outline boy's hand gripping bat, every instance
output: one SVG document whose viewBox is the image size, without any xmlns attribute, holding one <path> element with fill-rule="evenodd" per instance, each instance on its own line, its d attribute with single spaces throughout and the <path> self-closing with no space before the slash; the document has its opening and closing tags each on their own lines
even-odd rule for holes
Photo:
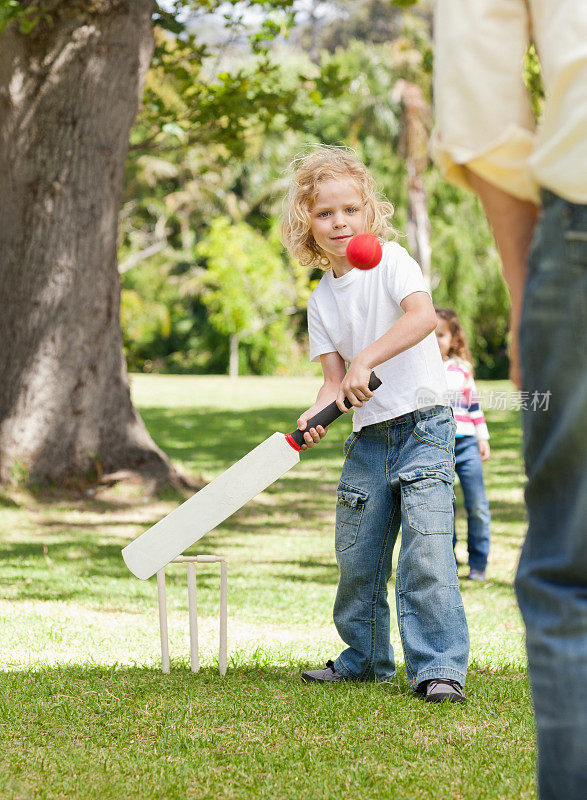
<svg viewBox="0 0 587 800">
<path fill-rule="evenodd" d="M 149 578 L 282 476 L 300 460 L 299 449 L 304 442 L 303 433 L 320 425 L 326 427 L 343 414 L 333 401 L 308 421 L 305 431 L 296 430 L 288 435 L 276 432 L 215 479 L 145 532 L 121 551 L 127 567 L 141 580 Z M 368 386 L 373 392 L 382 383 L 372 372 Z M 345 398 L 345 405 L 350 409 L 351 403 Z"/>
</svg>

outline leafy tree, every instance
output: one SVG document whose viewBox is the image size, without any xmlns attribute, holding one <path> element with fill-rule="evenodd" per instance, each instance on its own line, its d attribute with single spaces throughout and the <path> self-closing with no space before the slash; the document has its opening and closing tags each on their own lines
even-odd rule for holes
<svg viewBox="0 0 587 800">
<path fill-rule="evenodd" d="M 405 22 L 404 8 L 415 6 L 414 13 L 430 21 L 432 14 L 432 4 L 423 0 L 418 4 L 413 0 L 405 2 L 391 2 L 387 0 L 314 0 L 309 7 L 306 20 L 300 26 L 297 35 L 303 49 L 309 52 L 316 61 L 322 48 L 332 52 L 338 49 L 345 49 L 355 41 L 359 41 L 370 44 L 381 44 L 393 42 L 400 36 Z"/>
<path fill-rule="evenodd" d="M 198 134 L 203 144 L 215 124 L 214 141 L 225 146 L 227 157 L 238 151 L 250 125 L 265 125 L 278 110 L 287 115 L 292 93 L 279 97 L 274 90 L 266 45 L 278 25 L 269 15 L 250 39 L 256 65 L 246 70 L 207 71 L 208 48 L 182 21 L 181 13 L 189 11 L 198 19 L 223 5 L 215 0 L 178 0 L 168 12 L 151 0 L 21 0 L 0 0 L 0 95 L 4 100 L 0 126 L 0 257 L 1 295 L 0 338 L 11 345 L 0 349 L 0 482 L 10 481 L 16 467 L 35 481 L 63 481 L 91 470 L 133 469 L 161 481 L 178 478 L 166 457 L 153 443 L 131 402 L 121 343 L 119 316 L 120 283 L 117 268 L 117 226 L 129 137 L 155 47 L 153 25 L 173 33 L 177 38 L 158 37 L 155 64 L 171 76 L 181 106 L 172 114 L 173 96 L 161 103 L 155 90 L 147 92 L 146 113 L 132 145 L 146 152 Z M 249 6 L 283 15 L 292 6 L 292 0 L 247 0 L 229 5 L 243 9 Z M 194 87 L 182 59 L 202 76 Z M 229 14 L 224 23 L 232 30 L 240 23 L 236 14 Z"/>
<path fill-rule="evenodd" d="M 126 186 L 121 219 L 120 251 L 123 291 L 122 299 L 125 352 L 132 369 L 224 372 L 228 358 L 227 338 L 212 326 L 194 285 L 191 267 L 195 258 L 194 246 L 208 234 L 211 221 L 220 216 L 229 217 L 233 223 L 246 222 L 261 233 L 272 238 L 272 219 L 278 212 L 287 183 L 284 168 L 301 146 L 304 134 L 296 131 L 291 119 L 311 120 L 324 97 L 343 94 L 347 85 L 334 64 L 312 65 L 306 56 L 282 47 L 271 55 L 281 68 L 275 76 L 274 91 L 290 98 L 297 86 L 295 107 L 274 117 L 268 130 L 252 121 L 244 143 L 244 155 L 228 154 L 226 144 L 179 143 L 173 148 L 169 139 L 163 148 L 131 151 L 127 164 Z M 277 348 L 275 326 L 270 324 L 253 335 L 241 346 L 241 368 L 255 372 L 290 368 L 299 359 L 292 351 L 293 340 L 290 335 Z M 174 77 L 163 72 L 157 78 L 160 95 L 168 97 L 168 89 L 174 87 Z M 171 309 L 171 328 L 159 324 L 167 312 L 163 305 Z M 252 66 L 238 56 L 239 69 L 251 72 Z M 134 138 L 143 123 L 139 121 L 130 138 Z M 165 276 L 165 292 L 157 289 Z M 302 303 L 295 325 L 304 314 Z M 159 69 L 150 70 L 147 83 Z M 143 280 L 140 271 L 150 276 Z M 289 354 L 289 366 L 284 363 Z"/>
<path fill-rule="evenodd" d="M 208 236 L 197 245 L 196 254 L 207 261 L 207 268 L 200 273 L 201 298 L 208 309 L 210 322 L 218 331 L 229 336 L 231 344 L 230 359 L 230 374 L 235 378 L 238 374 L 238 343 L 245 342 L 263 328 L 274 323 L 273 327 L 274 333 L 278 326 L 285 329 L 288 312 L 293 314 L 297 309 L 295 284 L 286 269 L 280 252 L 282 248 L 261 235 L 244 222 L 233 224 L 226 218 L 218 218 L 212 223 Z"/>
<path fill-rule="evenodd" d="M 326 90 L 303 132 L 291 131 L 280 117 L 275 118 L 272 131 L 248 137 L 245 156 L 225 159 L 218 148 L 189 148 L 177 163 L 175 154 L 141 154 L 137 161 L 145 171 L 137 186 L 130 182 L 133 205 L 142 192 L 152 209 L 158 196 L 157 207 L 169 215 L 166 223 L 174 243 L 172 254 L 168 252 L 169 276 L 183 297 L 183 315 L 176 318 L 189 334 L 193 346 L 186 348 L 179 337 L 145 343 L 127 341 L 130 358 L 139 351 L 148 368 L 180 369 L 221 371 L 227 358 L 222 336 L 210 327 L 207 311 L 198 298 L 189 264 L 193 261 L 192 244 L 208 234 L 209 219 L 227 215 L 234 223 L 245 221 L 264 235 L 270 231 L 269 218 L 279 213 L 279 202 L 285 188 L 284 171 L 293 154 L 312 142 L 346 143 L 356 148 L 373 173 L 381 190 L 396 204 L 396 226 L 401 232 L 406 229 L 407 179 L 401 132 L 401 107 L 394 100 L 394 90 L 401 79 L 418 83 L 429 97 L 430 87 L 430 41 L 425 19 L 407 16 L 395 41 L 374 46 L 357 40 L 333 54 L 323 53 L 319 64 L 312 66 L 305 55 L 291 50 L 278 52 L 284 70 L 281 79 L 295 81 L 295 74 L 336 76 L 339 92 L 333 97 Z M 456 307 L 470 336 L 481 375 L 503 375 L 508 302 L 491 236 L 475 197 L 446 185 L 432 165 L 425 172 L 432 231 L 432 277 L 436 302 Z M 249 343 L 241 347 L 241 368 L 274 371 L 275 363 L 271 348 L 277 349 L 269 326 L 256 333 L 263 359 L 253 359 Z M 292 317 L 299 337 L 306 335 L 303 311 Z M 163 293 L 145 286 L 145 296 L 152 302 L 162 302 Z M 298 291 L 298 308 L 303 309 L 306 301 Z M 129 229 L 131 234 L 142 228 L 140 220 Z M 193 344 L 196 338 L 206 336 L 206 343 Z M 149 359 L 149 347 L 157 358 Z"/>
</svg>

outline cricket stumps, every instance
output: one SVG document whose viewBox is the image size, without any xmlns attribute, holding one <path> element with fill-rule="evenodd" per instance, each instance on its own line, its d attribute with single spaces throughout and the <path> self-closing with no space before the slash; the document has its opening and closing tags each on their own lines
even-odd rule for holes
<svg viewBox="0 0 587 800">
<path fill-rule="evenodd" d="M 219 671 L 222 676 L 226 675 L 227 667 L 227 561 L 225 557 L 216 555 L 199 555 L 195 556 L 179 556 L 168 563 L 185 563 L 187 571 L 188 605 L 190 643 L 190 657 L 191 669 L 195 674 L 199 669 L 198 625 L 197 612 L 196 563 L 220 563 L 220 603 L 219 626 Z M 170 671 L 167 607 L 166 600 L 165 567 L 157 572 L 157 585 L 162 662 L 162 671 L 167 675 Z"/>
</svg>

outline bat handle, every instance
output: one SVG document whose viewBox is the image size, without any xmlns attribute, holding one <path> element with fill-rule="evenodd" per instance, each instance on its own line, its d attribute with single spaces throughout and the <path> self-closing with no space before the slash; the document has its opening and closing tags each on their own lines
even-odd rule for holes
<svg viewBox="0 0 587 800">
<path fill-rule="evenodd" d="M 297 429 L 286 437 L 288 441 L 294 449 L 299 449 L 304 442 L 303 433 L 320 425 L 325 428 L 331 423 L 343 414 L 335 402 L 332 402 L 314 416 L 308 420 L 305 430 L 301 431 Z M 369 382 L 369 389 L 374 392 L 382 383 L 380 379 L 372 371 Z M 351 408 L 351 403 L 345 396 L 344 403 L 347 408 Z"/>
</svg>

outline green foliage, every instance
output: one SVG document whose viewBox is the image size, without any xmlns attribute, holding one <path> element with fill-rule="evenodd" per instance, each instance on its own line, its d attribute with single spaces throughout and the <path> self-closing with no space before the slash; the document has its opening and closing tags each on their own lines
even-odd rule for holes
<svg viewBox="0 0 587 800">
<path fill-rule="evenodd" d="M 207 269 L 202 273 L 201 282 L 203 287 L 202 298 L 210 313 L 210 322 L 223 334 L 238 334 L 242 337 L 262 326 L 269 316 L 281 313 L 293 298 L 287 282 L 282 259 L 262 236 L 245 223 L 234 225 L 225 217 L 214 220 L 206 237 L 196 246 L 196 255 L 207 260 Z"/>
<path fill-rule="evenodd" d="M 268 362 L 274 365 L 276 360 L 271 354 L 276 354 L 280 347 L 285 347 L 287 330 L 290 322 L 288 314 L 296 310 L 296 291 L 292 275 L 287 271 L 281 255 L 282 247 L 262 236 L 244 221 L 234 225 L 228 218 L 220 217 L 213 222 L 207 235 L 196 247 L 196 256 L 206 261 L 206 269 L 200 273 L 201 299 L 208 310 L 210 324 L 223 335 L 237 335 L 239 342 L 248 342 L 252 347 L 252 360 L 258 363 Z"/>
<path fill-rule="evenodd" d="M 245 158 L 247 139 L 253 131 L 268 133 L 277 119 L 290 128 L 299 129 L 322 99 L 324 93 L 337 91 L 337 75 L 307 77 L 297 72 L 295 82 L 288 80 L 269 46 L 276 36 L 287 33 L 293 18 L 289 11 L 293 0 L 263 0 L 240 2 L 195 2 L 191 0 L 178 0 L 170 11 L 159 9 L 155 17 L 157 23 L 155 51 L 145 89 L 142 111 L 131 140 L 132 149 L 143 153 L 155 149 L 160 152 L 200 145 L 223 148 L 227 157 Z M 223 20 L 223 31 L 214 33 L 220 40 L 214 43 L 201 36 L 199 28 L 213 12 Z M 262 10 L 263 15 L 259 24 L 250 31 L 243 22 L 248 8 Z M 192 12 L 185 19 L 181 17 L 181 10 Z"/>
<path fill-rule="evenodd" d="M 545 96 L 545 92 L 542 77 L 542 72 L 535 44 L 531 44 L 526 54 L 523 67 L 524 71 L 523 75 L 526 86 L 530 94 L 534 115 L 537 121 L 541 118 Z"/>
<path fill-rule="evenodd" d="M 197 298 L 187 297 L 182 290 L 182 278 L 189 266 L 186 262 L 174 264 L 164 254 L 150 259 L 139 268 L 131 270 L 122 276 L 121 321 L 126 359 L 131 370 L 150 372 L 202 373 L 210 371 L 222 373 L 226 371 L 227 347 L 224 337 L 218 334 L 208 322 L 207 310 Z"/>
<path fill-rule="evenodd" d="M 19 31 L 23 34 L 28 34 L 42 21 L 50 21 L 50 15 L 45 12 L 38 4 L 30 4 L 26 5 L 18 0 L 0 0 L 0 34 L 4 31 L 8 24 L 14 21 L 18 24 Z"/>
<path fill-rule="evenodd" d="M 222 10 L 226 25 L 231 25 L 237 28 L 242 28 L 242 21 L 245 11 L 257 8 L 268 10 L 284 11 L 292 8 L 294 0 L 174 0 L 166 3 L 164 8 L 159 2 L 153 18 L 160 26 L 176 34 L 181 34 L 185 32 L 193 18 L 189 16 L 189 12 L 197 18 L 204 14 L 209 15 Z M 226 11 L 232 6 L 233 11 Z"/>
<path fill-rule="evenodd" d="M 224 148 L 226 156 L 243 158 L 246 150 L 246 138 L 252 130 L 269 131 L 275 117 L 283 114 L 289 125 L 299 127 L 302 119 L 298 101 L 299 92 L 302 88 L 319 102 L 320 94 L 314 83 L 301 79 L 296 87 L 287 87 L 281 77 L 281 66 L 272 62 L 268 53 L 235 60 L 228 68 L 211 73 L 209 64 L 213 56 L 206 44 L 197 44 L 193 35 L 185 41 L 158 34 L 155 57 L 146 83 L 141 115 L 133 131 L 131 142 L 132 149 L 139 152 L 184 150 L 195 145 Z"/>
<path fill-rule="evenodd" d="M 146 84 L 144 111 L 133 131 L 121 228 L 121 261 L 161 240 L 163 250 L 124 276 L 123 315 L 127 353 L 132 367 L 171 371 L 226 372 L 229 334 L 238 330 L 249 332 L 241 349 L 241 372 L 300 368 L 300 353 L 306 348 L 305 307 L 310 288 L 317 277 L 284 262 L 279 242 L 269 245 L 287 182 L 285 170 L 293 155 L 316 142 L 341 143 L 353 146 L 372 172 L 381 191 L 394 203 L 400 243 L 406 246 L 407 184 L 402 135 L 402 108 L 393 96 L 399 78 L 418 85 L 430 100 L 432 51 L 428 3 L 406 13 L 371 0 L 355 3 L 337 2 L 349 15 L 336 21 L 348 38 L 336 51 L 319 50 L 327 35 L 334 36 L 335 25 L 324 23 L 313 32 L 318 54 L 313 60 L 296 45 L 282 42 L 256 54 L 252 45 L 228 47 L 221 57 L 217 46 L 197 41 L 184 26 L 179 36 L 157 33 L 156 55 Z M 507 372 L 506 344 L 509 302 L 493 241 L 476 198 L 444 183 L 432 164 L 425 173 L 431 229 L 434 302 L 454 308 L 462 319 L 481 377 L 504 377 Z M 266 301 L 252 293 L 248 268 L 231 269 L 227 258 L 222 278 L 215 258 L 222 258 L 223 231 L 237 231 L 242 223 L 247 234 L 229 243 L 245 261 L 251 256 L 238 250 L 256 233 L 253 249 L 268 247 L 266 267 L 286 270 L 287 301 Z M 368 27 L 375 25 L 371 13 L 383 14 L 396 31 L 390 39 L 376 44 L 368 40 Z M 287 14 L 286 4 L 267 4 L 272 12 Z M 356 29 L 363 39 L 351 36 L 357 19 L 364 28 Z M 145 271 L 151 278 L 142 281 L 132 273 Z M 218 249 L 216 256 L 203 256 L 211 246 Z M 275 35 L 277 21 L 266 29 Z M 214 4 L 199 4 L 200 13 Z M 234 282 L 249 280 L 248 288 Z"/>
<path fill-rule="evenodd" d="M 311 42 L 315 49 L 321 48 L 332 52 L 338 49 L 345 49 L 354 41 L 359 41 L 370 45 L 393 41 L 399 33 L 402 22 L 402 12 L 386 0 L 365 0 L 358 2 L 351 0 L 335 0 L 331 5 L 338 13 L 327 15 L 321 25 L 314 20 L 309 23 L 302 41 L 307 47 Z"/>
<path fill-rule="evenodd" d="M 240 372 L 259 374 L 292 371 L 292 365 L 305 370 L 307 354 L 300 355 L 292 330 L 297 330 L 309 291 L 307 273 L 295 263 L 283 262 L 283 250 L 274 229 L 262 235 L 246 223 L 231 224 L 230 220 L 219 216 L 196 246 L 187 260 L 174 263 L 165 252 L 150 259 L 138 268 L 129 270 L 122 276 L 121 321 L 126 357 L 131 370 L 181 373 L 226 372 L 229 355 L 229 334 L 238 334 L 242 343 L 240 350 Z"/>
</svg>

